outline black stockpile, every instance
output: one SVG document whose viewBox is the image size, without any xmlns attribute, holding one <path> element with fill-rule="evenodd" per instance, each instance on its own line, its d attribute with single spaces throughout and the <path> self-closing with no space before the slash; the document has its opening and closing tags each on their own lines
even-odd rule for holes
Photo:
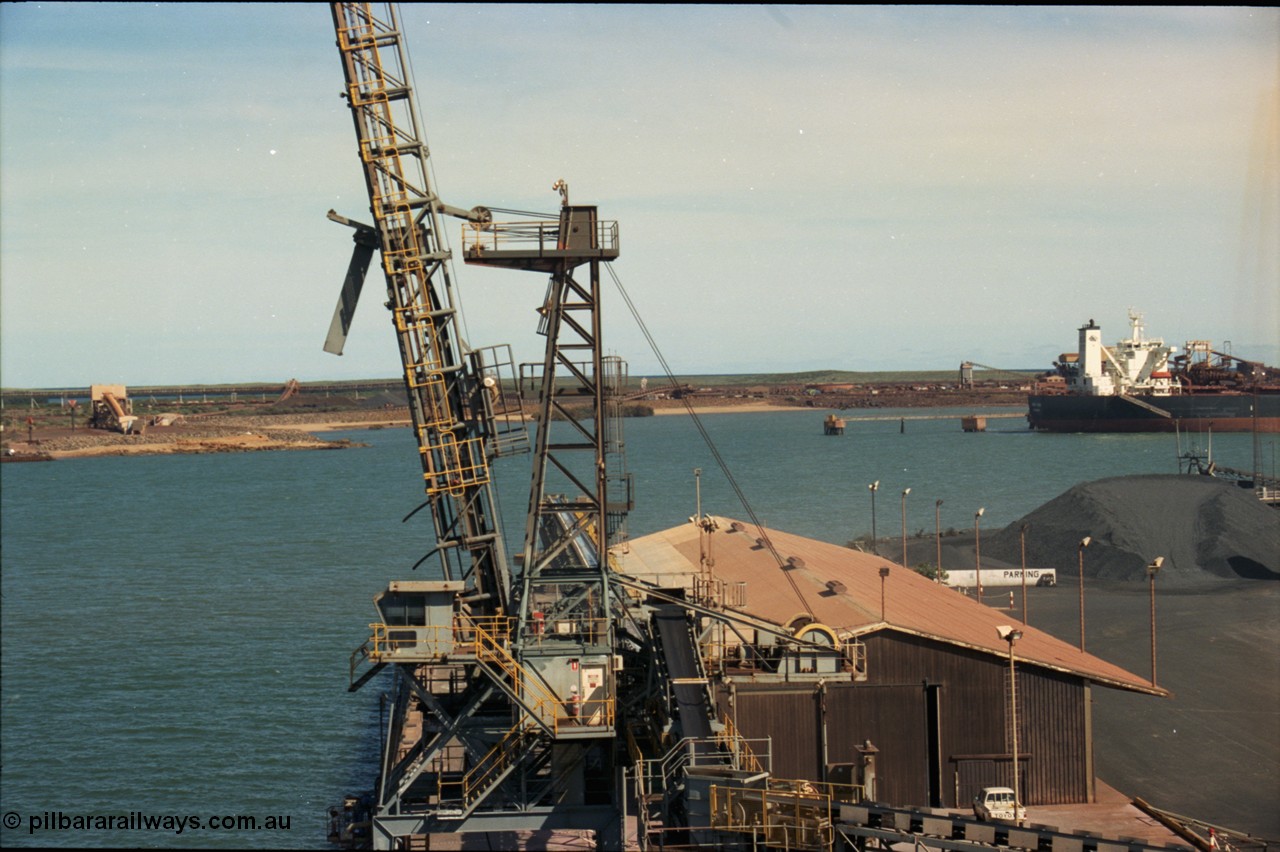
<svg viewBox="0 0 1280 852">
<path fill-rule="evenodd" d="M 1165 557 L 1157 579 L 1161 585 L 1188 586 L 1224 579 L 1280 579 L 1280 509 L 1267 507 L 1250 490 L 1224 480 L 1194 475 L 1144 475 L 1110 478 L 1077 485 L 1013 524 L 982 540 L 983 554 L 1016 566 L 1020 559 L 1020 527 L 1026 523 L 1027 565 L 1057 568 L 1061 575 L 1077 576 L 1079 542 L 1087 536 L 1093 539 L 1082 555 L 1085 577 L 1121 581 L 1146 580 L 1146 567 L 1155 557 Z"/>
</svg>

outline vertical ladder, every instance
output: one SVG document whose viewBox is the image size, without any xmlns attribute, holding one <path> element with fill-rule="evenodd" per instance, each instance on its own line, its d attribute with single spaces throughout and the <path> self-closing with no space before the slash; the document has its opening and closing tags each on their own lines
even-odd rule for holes
<svg viewBox="0 0 1280 852">
<path fill-rule="evenodd" d="M 485 436 L 494 430 L 486 419 L 481 377 L 465 355 L 449 269 L 450 251 L 444 245 L 440 217 L 448 209 L 434 192 L 429 175 L 429 153 L 418 120 L 399 21 L 393 6 L 380 16 L 366 3 L 333 3 L 332 14 L 363 171 L 397 340 L 426 493 L 430 500 L 444 579 L 470 579 L 480 594 L 486 596 L 484 611 L 500 611 L 509 607 L 510 583 L 505 551 L 499 540 Z"/>
</svg>

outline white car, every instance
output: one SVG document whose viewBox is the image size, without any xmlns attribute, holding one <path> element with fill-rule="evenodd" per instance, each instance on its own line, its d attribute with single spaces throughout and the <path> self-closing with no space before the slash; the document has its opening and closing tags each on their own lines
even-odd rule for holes
<svg viewBox="0 0 1280 852">
<path fill-rule="evenodd" d="M 973 809 L 976 817 L 981 820 L 997 819 L 1023 822 L 1026 818 L 1026 810 L 1024 806 L 1018 804 L 1016 816 L 1014 811 L 1015 805 L 1015 795 L 1013 789 L 1006 787 L 988 787 L 983 789 L 973 802 Z"/>
</svg>

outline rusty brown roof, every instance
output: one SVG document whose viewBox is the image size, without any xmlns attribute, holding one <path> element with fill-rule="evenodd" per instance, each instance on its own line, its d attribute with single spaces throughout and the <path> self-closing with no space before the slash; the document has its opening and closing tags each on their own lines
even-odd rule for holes
<svg viewBox="0 0 1280 852">
<path fill-rule="evenodd" d="M 808 613 L 846 639 L 884 630 L 897 631 L 1008 658 L 1008 644 L 997 636 L 997 626 L 1010 625 L 1024 631 L 1014 648 L 1015 660 L 1079 676 L 1112 687 L 1164 696 L 1169 694 L 1145 679 L 1037 629 L 1022 624 L 1011 614 L 986 606 L 949 587 L 881 557 L 832 544 L 716 517 L 718 529 L 710 535 L 710 574 L 724 583 L 746 583 L 744 613 L 780 626 Z M 618 571 L 668 586 L 691 586 L 701 561 L 698 529 L 692 522 L 634 540 L 612 552 Z M 880 568 L 890 569 L 884 584 L 884 614 L 882 620 Z M 779 560 L 795 565 L 787 570 L 779 566 Z"/>
</svg>

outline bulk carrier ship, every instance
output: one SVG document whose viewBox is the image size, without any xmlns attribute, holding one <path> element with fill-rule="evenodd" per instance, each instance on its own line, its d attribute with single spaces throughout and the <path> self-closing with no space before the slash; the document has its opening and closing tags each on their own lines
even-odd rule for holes
<svg viewBox="0 0 1280 852">
<path fill-rule="evenodd" d="M 1053 372 L 1041 377 L 1029 398 L 1028 420 L 1032 429 L 1056 432 L 1172 432 L 1180 430 L 1213 430 L 1223 432 L 1280 432 L 1280 370 L 1213 350 L 1210 340 L 1188 340 L 1182 353 L 1159 338 L 1145 338 L 1142 314 L 1129 311 L 1130 336 L 1111 347 L 1103 345 L 1100 327 L 1091 320 L 1079 329 L 1078 352 L 1061 354 Z"/>
</svg>

